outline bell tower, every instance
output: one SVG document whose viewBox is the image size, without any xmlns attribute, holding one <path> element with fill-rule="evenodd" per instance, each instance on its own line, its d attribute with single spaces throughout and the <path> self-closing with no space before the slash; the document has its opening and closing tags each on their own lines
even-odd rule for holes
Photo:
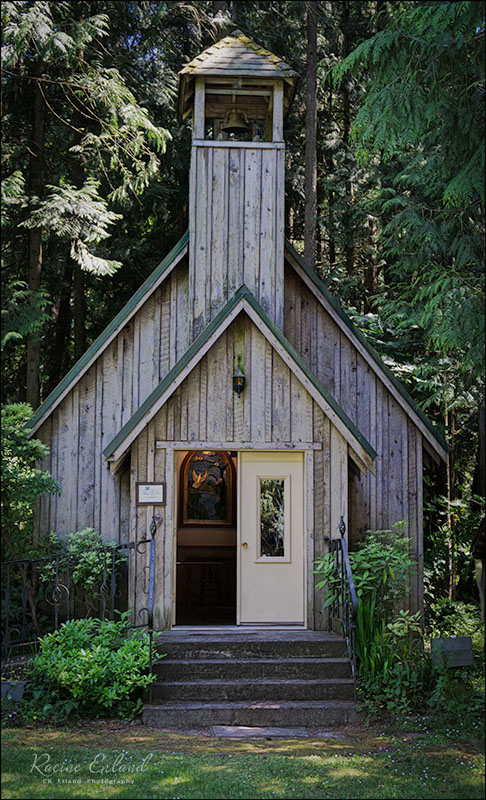
<svg viewBox="0 0 486 800">
<path fill-rule="evenodd" d="M 237 30 L 208 49 L 184 67 L 180 73 L 179 112 L 183 120 L 193 115 L 189 209 L 189 324 L 192 341 L 244 283 L 278 327 L 283 327 L 284 203 L 284 155 L 283 122 L 293 98 L 297 74 L 283 61 Z"/>
</svg>

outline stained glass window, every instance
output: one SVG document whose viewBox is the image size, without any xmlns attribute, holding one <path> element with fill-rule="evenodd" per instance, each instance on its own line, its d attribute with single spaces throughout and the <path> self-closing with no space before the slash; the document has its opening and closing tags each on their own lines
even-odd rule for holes
<svg viewBox="0 0 486 800">
<path fill-rule="evenodd" d="M 183 508 L 183 524 L 191 524 L 196 525 L 203 524 L 226 525 L 232 523 L 232 471 L 229 457 L 224 453 L 212 451 L 198 451 L 189 454 L 184 464 L 182 477 L 184 489 Z"/>
</svg>

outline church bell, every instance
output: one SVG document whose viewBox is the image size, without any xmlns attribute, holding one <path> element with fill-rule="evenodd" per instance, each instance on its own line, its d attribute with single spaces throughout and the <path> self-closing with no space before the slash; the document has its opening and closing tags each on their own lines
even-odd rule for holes
<svg viewBox="0 0 486 800">
<path fill-rule="evenodd" d="M 220 129 L 229 134 L 236 134 L 249 131 L 250 127 L 245 113 L 235 108 L 231 108 L 227 112 L 223 123 Z"/>
</svg>

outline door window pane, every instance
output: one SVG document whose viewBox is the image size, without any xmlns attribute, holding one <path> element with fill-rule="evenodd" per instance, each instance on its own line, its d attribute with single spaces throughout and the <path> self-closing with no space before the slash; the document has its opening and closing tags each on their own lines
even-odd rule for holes
<svg viewBox="0 0 486 800">
<path fill-rule="evenodd" d="M 284 479 L 260 478 L 260 555 L 264 557 L 283 557 L 285 548 L 284 533 Z"/>
</svg>

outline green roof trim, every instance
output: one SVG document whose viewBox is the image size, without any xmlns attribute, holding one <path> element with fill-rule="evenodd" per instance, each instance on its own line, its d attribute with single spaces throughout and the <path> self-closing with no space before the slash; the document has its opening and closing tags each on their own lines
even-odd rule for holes
<svg viewBox="0 0 486 800">
<path fill-rule="evenodd" d="M 235 308 L 242 299 L 246 300 L 266 326 L 285 349 L 293 360 L 311 382 L 326 402 L 340 418 L 344 424 L 373 460 L 377 457 L 377 453 L 338 404 L 313 373 L 282 332 L 263 309 L 245 285 L 243 285 L 204 330 L 156 388 L 108 445 L 104 451 L 104 457 L 109 459 L 154 404 L 164 393 L 187 365 L 218 328 L 231 311 Z"/>
<path fill-rule="evenodd" d="M 39 407 L 26 427 L 34 427 L 49 409 L 92 358 L 130 314 L 142 298 L 152 287 L 188 243 L 189 239 L 189 230 L 182 237 L 163 260 L 155 269 L 95 341 L 91 345 Z"/>
<path fill-rule="evenodd" d="M 400 381 L 383 361 L 377 352 L 345 312 L 340 303 L 330 292 L 323 281 L 318 276 L 307 264 L 288 239 L 285 239 L 285 247 L 296 260 L 308 276 L 330 304 L 336 313 L 360 342 L 381 370 L 392 383 L 403 398 L 431 433 L 439 444 L 446 452 L 450 452 L 450 447 L 442 436 L 425 414 L 416 404 Z"/>
</svg>

